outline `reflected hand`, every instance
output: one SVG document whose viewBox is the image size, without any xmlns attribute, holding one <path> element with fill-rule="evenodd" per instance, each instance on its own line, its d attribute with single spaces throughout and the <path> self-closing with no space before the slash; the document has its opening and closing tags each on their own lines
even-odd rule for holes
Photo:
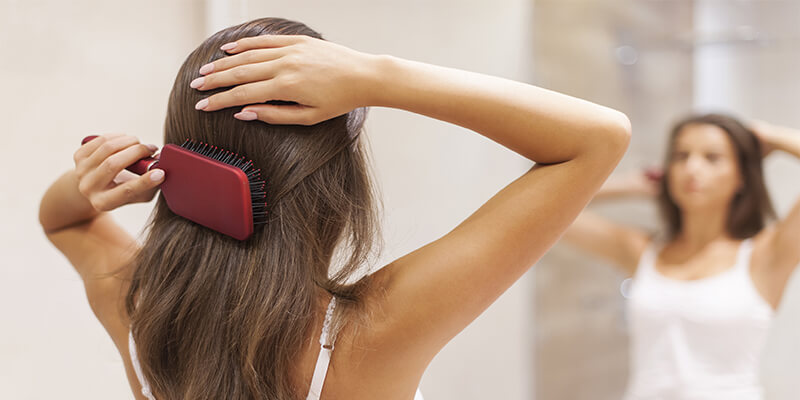
<svg viewBox="0 0 800 400">
<path fill-rule="evenodd" d="M 637 195 L 649 197 L 657 197 L 661 192 L 661 181 L 663 178 L 663 171 L 658 167 L 650 167 L 648 168 L 634 170 L 612 178 L 608 180 L 601 190 L 604 197 L 615 197 Z"/>
<path fill-rule="evenodd" d="M 240 39 L 223 46 L 232 55 L 215 61 L 204 66 L 199 71 L 202 76 L 194 80 L 190 86 L 201 91 L 222 87 L 235 86 L 231 89 L 211 96 L 200 101 L 195 108 L 207 111 L 213 111 L 233 106 L 248 105 L 234 117 L 244 120 L 258 119 L 267 123 L 311 125 L 346 113 L 356 108 L 369 105 L 369 79 L 375 57 L 337 44 L 305 36 L 273 35 L 264 35 Z M 262 104 L 270 101 L 278 101 L 284 104 Z M 230 49 L 231 43 L 235 43 L 235 48 Z"/>
<path fill-rule="evenodd" d="M 762 158 L 767 156 L 775 150 L 776 148 L 774 137 L 779 127 L 776 126 L 761 120 L 750 120 L 748 126 L 758 139 L 761 146 Z"/>
</svg>

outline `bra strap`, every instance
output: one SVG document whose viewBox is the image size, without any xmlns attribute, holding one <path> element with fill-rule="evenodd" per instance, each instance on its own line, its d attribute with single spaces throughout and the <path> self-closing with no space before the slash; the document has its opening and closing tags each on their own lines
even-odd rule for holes
<svg viewBox="0 0 800 400">
<path fill-rule="evenodd" d="M 333 296 L 328 306 L 324 321 L 321 335 L 319 340 L 320 346 L 320 350 L 312 380 L 308 395 L 306 400 L 319 400 L 330 362 L 332 352 L 334 348 L 333 342 L 328 344 L 333 314 L 336 304 L 336 297 Z"/>
</svg>

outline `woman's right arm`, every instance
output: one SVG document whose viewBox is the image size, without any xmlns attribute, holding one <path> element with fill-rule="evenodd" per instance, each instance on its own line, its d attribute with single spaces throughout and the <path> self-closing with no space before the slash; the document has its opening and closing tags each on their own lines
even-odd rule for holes
<svg viewBox="0 0 800 400">
<path fill-rule="evenodd" d="M 295 101 L 298 106 L 247 105 L 244 110 L 254 110 L 260 120 L 275 123 L 314 123 L 361 106 L 384 106 L 402 109 L 457 124 L 481 134 L 538 163 L 530 170 L 508 185 L 445 236 L 389 264 L 373 275 L 382 289 L 373 331 L 379 332 L 374 346 L 388 350 L 372 353 L 381 360 L 387 375 L 414 366 L 419 375 L 437 352 L 488 307 L 524 273 L 560 238 L 618 163 L 627 148 L 630 135 L 629 121 L 624 114 L 589 102 L 519 82 L 385 56 L 365 55 L 332 43 L 301 37 L 264 36 L 239 40 L 235 52 L 240 54 L 213 62 L 213 74 L 206 76 L 199 90 L 244 83 L 231 90 L 213 95 L 198 108 L 208 111 L 233 106 L 276 100 Z M 254 47 L 263 50 L 246 55 Z"/>
<path fill-rule="evenodd" d="M 565 232 L 564 241 L 589 253 L 610 262 L 629 276 L 634 274 L 640 258 L 650 239 L 647 233 L 639 229 L 616 223 L 587 209 L 582 212 L 575 221 Z M 596 202 L 633 197 L 654 198 L 659 192 L 658 178 L 653 174 L 638 170 L 610 178 L 593 198 L 592 202 Z"/>
</svg>

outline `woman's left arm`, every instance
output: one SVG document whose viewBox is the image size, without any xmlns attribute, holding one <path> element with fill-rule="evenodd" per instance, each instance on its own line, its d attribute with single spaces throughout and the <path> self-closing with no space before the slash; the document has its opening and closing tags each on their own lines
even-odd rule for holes
<svg viewBox="0 0 800 400">
<path fill-rule="evenodd" d="M 67 258 L 82 278 L 91 308 L 119 347 L 126 344 L 125 317 L 121 310 L 121 302 L 127 287 L 128 277 L 114 274 L 122 267 L 128 264 L 138 249 L 135 239 L 116 223 L 108 212 L 122 205 L 134 202 L 148 201 L 152 199 L 164 173 L 152 171 L 139 177 L 124 179 L 118 178 L 123 169 L 140 158 L 151 155 L 157 148 L 140 144 L 135 137 L 124 135 L 105 135 L 100 136 L 80 147 L 74 154 L 75 168 L 65 173 L 51 185 L 41 200 L 39 215 L 39 220 L 46 236 Z M 158 180 L 152 180 L 154 175 L 162 174 Z"/>
<path fill-rule="evenodd" d="M 128 349 L 129 320 L 122 301 L 129 287 L 129 270 L 122 276 L 116 272 L 128 264 L 138 249 L 137 241 L 112 219 L 109 211 L 125 204 L 151 200 L 163 178 L 161 170 L 155 169 L 137 177 L 120 178 L 123 169 L 137 160 L 153 153 L 157 147 L 141 145 L 135 137 L 123 135 L 102 135 L 80 147 L 74 154 L 75 168 L 65 173 L 51 185 L 41 200 L 39 215 L 40 223 L 47 237 L 67 258 L 82 278 L 89 303 L 94 313 L 112 339 L 122 358 L 128 380 L 136 399 L 144 399 L 133 369 Z"/>
<path fill-rule="evenodd" d="M 793 271 L 800 262 L 800 199 L 798 199 L 785 217 L 777 222 L 770 238 L 770 244 L 772 264 L 787 268 Z M 800 159 L 800 130 L 773 125 L 762 121 L 752 121 L 750 127 L 762 143 L 762 152 L 765 157 L 775 150 L 786 152 Z"/>
</svg>

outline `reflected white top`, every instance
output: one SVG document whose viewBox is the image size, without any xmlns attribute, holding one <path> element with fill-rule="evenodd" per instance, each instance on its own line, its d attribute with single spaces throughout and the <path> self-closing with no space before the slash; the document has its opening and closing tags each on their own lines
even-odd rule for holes
<svg viewBox="0 0 800 400">
<path fill-rule="evenodd" d="M 774 311 L 754 287 L 750 274 L 750 260 L 752 252 L 752 242 L 749 238 L 740 245 L 735 265 L 724 272 L 703 279 L 687 281 L 668 278 L 655 270 L 655 261 L 661 246 L 651 243 L 640 260 L 627 306 L 631 338 L 631 369 L 626 400 L 697 400 L 702 399 L 763 400 L 763 389 L 758 377 L 758 366 Z"/>
</svg>

